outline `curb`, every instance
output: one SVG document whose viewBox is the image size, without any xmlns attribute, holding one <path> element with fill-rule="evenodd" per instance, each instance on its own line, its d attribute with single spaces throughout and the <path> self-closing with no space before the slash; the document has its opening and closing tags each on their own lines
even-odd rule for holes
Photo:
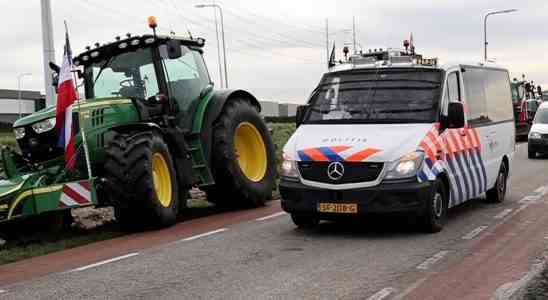
<svg viewBox="0 0 548 300">
<path fill-rule="evenodd" d="M 528 289 L 533 283 L 537 281 L 545 268 L 548 268 L 547 254 L 544 254 L 542 258 L 539 259 L 539 261 L 532 265 L 530 271 L 525 274 L 522 278 L 516 281 L 504 284 L 497 289 L 493 295 L 492 300 L 520 300 L 524 299 Z"/>
</svg>

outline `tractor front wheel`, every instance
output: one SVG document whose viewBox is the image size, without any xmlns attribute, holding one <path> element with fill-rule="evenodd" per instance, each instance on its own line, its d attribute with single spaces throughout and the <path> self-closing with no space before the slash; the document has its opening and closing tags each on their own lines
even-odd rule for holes
<svg viewBox="0 0 548 300">
<path fill-rule="evenodd" d="M 157 228 L 169 226 L 175 223 L 179 207 L 179 193 L 176 173 L 173 160 L 168 147 L 162 136 L 154 132 L 144 132 L 131 135 L 125 134 L 117 134 L 110 143 L 107 150 L 107 159 L 105 165 L 107 184 L 110 199 L 114 207 L 117 220 L 126 228 L 133 228 L 150 227 Z"/>
<path fill-rule="evenodd" d="M 213 137 L 212 170 L 216 184 L 206 190 L 209 201 L 226 208 L 253 207 L 262 205 L 271 196 L 275 181 L 276 172 L 274 147 L 268 130 L 256 107 L 246 99 L 232 99 L 225 106 L 215 125 Z"/>
</svg>

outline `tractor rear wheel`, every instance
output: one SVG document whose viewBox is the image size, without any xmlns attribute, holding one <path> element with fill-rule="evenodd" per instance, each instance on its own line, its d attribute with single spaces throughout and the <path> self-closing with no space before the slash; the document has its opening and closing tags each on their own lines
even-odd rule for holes
<svg viewBox="0 0 548 300">
<path fill-rule="evenodd" d="M 248 100 L 239 98 L 231 100 L 227 103 L 215 125 L 213 136 L 212 171 L 216 184 L 206 190 L 209 201 L 225 208 L 256 207 L 264 204 L 265 200 L 271 197 L 276 174 L 274 146 L 266 125 L 255 106 Z"/>
<path fill-rule="evenodd" d="M 107 182 L 107 188 L 111 202 L 115 209 L 115 216 L 123 227 L 133 229 L 145 227 L 159 228 L 169 226 L 175 223 L 179 207 L 179 193 L 176 173 L 173 160 L 167 144 L 160 135 L 154 132 L 143 132 L 130 135 L 126 134 L 117 134 L 110 143 L 107 149 L 107 157 L 105 165 L 105 170 Z"/>
</svg>

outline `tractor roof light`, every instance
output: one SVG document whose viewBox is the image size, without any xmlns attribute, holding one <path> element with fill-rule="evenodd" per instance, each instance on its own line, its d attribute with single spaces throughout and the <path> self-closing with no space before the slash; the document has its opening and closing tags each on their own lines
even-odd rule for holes
<svg viewBox="0 0 548 300">
<path fill-rule="evenodd" d="M 155 29 L 158 26 L 156 17 L 154 16 L 149 16 L 147 20 L 148 20 L 148 24 L 151 29 Z"/>
</svg>

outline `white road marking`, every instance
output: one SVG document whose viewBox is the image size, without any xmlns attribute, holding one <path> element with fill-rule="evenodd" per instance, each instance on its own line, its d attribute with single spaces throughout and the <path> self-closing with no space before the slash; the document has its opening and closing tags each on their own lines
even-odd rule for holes
<svg viewBox="0 0 548 300">
<path fill-rule="evenodd" d="M 259 218 L 256 219 L 256 221 L 263 221 L 280 216 L 288 214 L 287 213 L 283 211 L 281 212 L 280 212 L 269 215 Z"/>
<path fill-rule="evenodd" d="M 506 209 L 504 210 L 498 214 L 493 217 L 496 219 L 502 219 L 512 212 L 514 210 L 512 209 Z"/>
<path fill-rule="evenodd" d="M 523 204 L 528 204 L 535 203 L 539 200 L 541 196 L 539 195 L 529 195 L 522 198 L 522 199 L 518 201 L 518 203 Z"/>
<path fill-rule="evenodd" d="M 462 237 L 462 239 L 469 240 L 473 239 L 474 238 L 478 235 L 484 230 L 489 227 L 487 226 L 479 226 L 467 234 Z"/>
<path fill-rule="evenodd" d="M 132 257 L 139 255 L 139 254 L 140 253 L 136 252 L 135 253 L 131 253 L 121 256 L 109 259 L 95 263 L 85 266 L 77 268 L 67 272 L 68 273 L 74 272 L 78 272 L 93 268 L 110 263 L 118 261 Z"/>
<path fill-rule="evenodd" d="M 218 233 L 223 232 L 228 230 L 228 228 L 223 228 L 219 229 L 204 233 L 200 234 L 185 238 L 179 241 L 185 242 L 194 240 L 204 237 Z"/>
<path fill-rule="evenodd" d="M 548 186 L 542 186 L 535 190 L 535 194 L 536 193 L 541 196 L 543 196 L 547 194 L 548 192 Z"/>
<path fill-rule="evenodd" d="M 1 289 L 0 290 L 0 294 L 5 293 L 8 291 Z"/>
<path fill-rule="evenodd" d="M 368 298 L 366 299 L 369 300 L 380 300 L 384 299 L 389 296 L 389 295 L 395 291 L 395 289 L 390 287 L 388 287 L 381 290 Z"/>
<path fill-rule="evenodd" d="M 417 269 L 426 270 L 430 268 L 433 265 L 445 257 L 449 252 L 450 251 L 440 251 L 433 256 L 429 258 L 419 265 L 418 264 Z"/>
</svg>

